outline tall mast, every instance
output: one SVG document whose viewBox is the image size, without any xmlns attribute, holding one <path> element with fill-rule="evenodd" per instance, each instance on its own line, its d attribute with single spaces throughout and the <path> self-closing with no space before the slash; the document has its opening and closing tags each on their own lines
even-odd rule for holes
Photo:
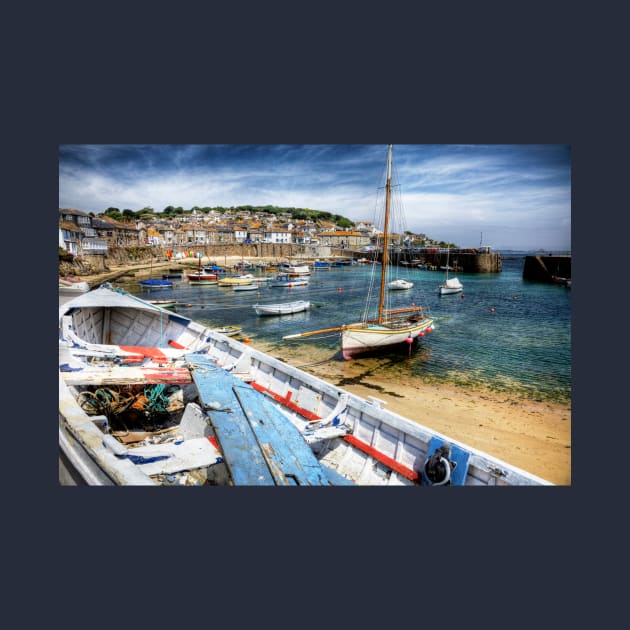
<svg viewBox="0 0 630 630">
<path fill-rule="evenodd" d="M 382 323 L 383 319 L 383 313 L 385 290 L 385 284 L 387 271 L 388 257 L 388 241 L 389 219 L 391 191 L 392 165 L 392 144 L 388 146 L 386 187 L 385 206 L 384 230 L 383 243 L 383 250 L 381 270 L 381 278 L 380 293 L 378 313 L 378 324 Z"/>
</svg>

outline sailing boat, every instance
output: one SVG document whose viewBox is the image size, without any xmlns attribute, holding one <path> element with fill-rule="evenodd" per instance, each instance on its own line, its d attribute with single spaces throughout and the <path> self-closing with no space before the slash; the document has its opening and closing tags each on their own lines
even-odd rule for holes
<svg viewBox="0 0 630 630">
<path fill-rule="evenodd" d="M 187 273 L 187 277 L 189 284 L 194 285 L 202 285 L 217 284 L 217 274 L 215 273 L 208 272 L 202 268 L 201 259 L 202 261 L 202 255 L 199 251 L 198 264 L 198 270 L 194 272 Z"/>
<path fill-rule="evenodd" d="M 447 255 L 446 266 L 444 267 L 446 275 L 445 276 L 445 281 L 439 285 L 439 294 L 441 295 L 457 293 L 463 291 L 463 286 L 457 277 L 449 278 L 449 259 L 450 245 L 447 249 Z"/>
<path fill-rule="evenodd" d="M 146 288 L 152 289 L 163 288 L 168 288 L 173 286 L 173 282 L 167 279 L 156 279 L 149 277 L 148 279 L 140 280 L 139 283 L 141 287 Z M 149 274 L 151 277 L 153 273 L 152 269 L 153 253 L 154 252 L 150 251 L 150 272 Z"/>
<path fill-rule="evenodd" d="M 388 269 L 388 243 L 392 186 L 392 159 L 393 147 L 389 144 L 387 156 L 387 175 L 385 191 L 385 210 L 382 247 L 383 251 L 381 267 L 379 302 L 376 317 L 368 318 L 366 307 L 363 321 L 337 327 L 286 336 L 282 339 L 290 339 L 339 330 L 341 334 L 341 347 L 343 358 L 347 360 L 363 354 L 377 352 L 411 345 L 416 338 L 434 329 L 433 320 L 424 314 L 424 307 L 411 306 L 403 308 L 385 309 L 386 284 Z"/>
</svg>

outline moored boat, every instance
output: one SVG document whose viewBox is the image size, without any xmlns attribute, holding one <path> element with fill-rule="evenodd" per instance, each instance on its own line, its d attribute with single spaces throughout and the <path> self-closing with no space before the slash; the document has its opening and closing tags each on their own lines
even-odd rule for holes
<svg viewBox="0 0 630 630">
<path fill-rule="evenodd" d="M 88 283 L 77 278 L 69 277 L 59 277 L 58 284 L 59 282 L 59 296 L 77 296 L 90 290 Z"/>
<path fill-rule="evenodd" d="M 458 293 L 463 291 L 463 286 L 457 277 L 453 277 L 451 278 L 446 278 L 444 282 L 439 285 L 439 291 L 440 295 L 444 295 Z"/>
<path fill-rule="evenodd" d="M 279 273 L 275 278 L 270 281 L 270 286 L 275 287 L 294 287 L 308 285 L 309 282 L 307 278 L 303 277 L 293 277 L 286 273 Z"/>
<path fill-rule="evenodd" d="M 253 307 L 258 315 L 266 316 L 267 315 L 279 315 L 292 314 L 302 312 L 310 308 L 310 302 L 308 301 L 299 300 L 294 302 L 270 304 L 255 304 Z"/>
<path fill-rule="evenodd" d="M 172 287 L 173 283 L 172 281 L 163 279 L 156 279 L 148 278 L 150 279 L 140 280 L 139 283 L 143 288 L 150 288 L 154 289 L 161 288 L 168 288 Z"/>
<path fill-rule="evenodd" d="M 413 287 L 413 283 L 404 279 L 398 279 L 392 281 L 388 283 L 388 288 L 391 290 L 405 290 L 409 289 Z"/>
<path fill-rule="evenodd" d="M 278 270 L 282 273 L 285 273 L 292 277 L 301 276 L 309 276 L 311 273 L 310 267 L 305 264 L 293 264 L 285 262 L 281 264 Z"/>
<path fill-rule="evenodd" d="M 249 284 L 237 284 L 233 285 L 233 291 L 239 292 L 244 291 L 259 291 L 261 287 L 259 283 L 251 283 Z"/>
<path fill-rule="evenodd" d="M 255 278 L 252 274 L 241 274 L 243 275 L 225 277 L 220 279 L 218 282 L 219 286 L 249 285 L 254 282 Z"/>
<path fill-rule="evenodd" d="M 375 485 L 397 486 L 498 485 L 552 485 L 547 481 L 388 410 L 375 398 L 363 399 L 203 325 L 105 285 L 67 302 L 59 310 L 59 435 L 60 465 L 71 472 L 76 483 L 95 485 Z"/>
<path fill-rule="evenodd" d="M 426 314 L 426 307 L 412 306 L 392 309 L 387 307 L 386 286 L 391 279 L 389 271 L 391 267 L 389 260 L 389 242 L 392 237 L 390 224 L 392 180 L 392 160 L 393 146 L 389 145 L 387 153 L 384 222 L 382 240 L 383 254 L 380 269 L 380 290 L 378 294 L 378 304 L 375 317 L 369 317 L 370 302 L 373 291 L 367 290 L 366 303 L 361 321 L 346 325 L 284 336 L 283 339 L 293 339 L 331 332 L 340 331 L 341 350 L 344 359 L 352 359 L 363 354 L 379 353 L 408 345 L 410 349 L 415 340 L 434 330 L 434 320 Z M 375 273 L 376 265 L 373 265 L 372 272 Z M 345 259 L 353 263 L 352 259 Z M 370 288 L 374 282 L 370 281 Z"/>
<path fill-rule="evenodd" d="M 449 270 L 453 270 L 449 263 L 450 246 L 447 250 L 447 254 L 446 265 L 442 266 L 441 269 L 445 270 L 445 281 L 439 285 L 438 290 L 440 295 L 455 294 L 463 291 L 463 285 L 457 277 L 453 277 L 449 278 Z"/>
</svg>

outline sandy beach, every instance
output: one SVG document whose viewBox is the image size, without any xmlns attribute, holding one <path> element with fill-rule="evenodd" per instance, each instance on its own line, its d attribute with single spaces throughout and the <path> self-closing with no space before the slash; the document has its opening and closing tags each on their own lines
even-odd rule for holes
<svg viewBox="0 0 630 630">
<path fill-rule="evenodd" d="M 559 485 L 571 485 L 571 405 L 514 398 L 486 389 L 472 389 L 456 386 L 418 382 L 418 379 L 386 378 L 375 369 L 367 373 L 361 361 L 341 361 L 328 355 L 319 353 L 310 344 L 265 344 L 252 338 L 251 346 L 362 397 L 374 396 L 387 403 L 387 408 L 403 416 Z M 92 286 L 121 274 L 126 270 L 139 270 L 138 265 L 130 268 L 111 268 L 108 273 L 81 277 Z M 237 264 L 241 259 L 237 257 L 228 257 L 227 264 Z M 173 267 L 178 264 L 164 261 L 160 266 Z M 142 265 L 142 271 L 148 271 L 148 265 Z M 160 267 L 153 263 L 153 271 Z"/>
<path fill-rule="evenodd" d="M 468 389 L 464 387 L 423 383 L 417 379 L 385 378 L 375 370 L 366 373 L 362 360 L 346 361 L 319 355 L 312 346 L 265 344 L 252 339 L 251 346 L 362 397 L 373 396 L 385 402 L 388 409 L 419 423 L 559 485 L 571 485 L 571 407 L 566 405 L 512 398 L 487 389 Z"/>
</svg>

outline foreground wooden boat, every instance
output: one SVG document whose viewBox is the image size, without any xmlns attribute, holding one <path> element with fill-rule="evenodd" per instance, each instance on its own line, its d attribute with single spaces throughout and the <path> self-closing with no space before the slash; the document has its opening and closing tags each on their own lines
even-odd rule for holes
<svg viewBox="0 0 630 630">
<path fill-rule="evenodd" d="M 59 435 L 60 465 L 76 483 L 95 485 L 357 485 L 420 486 L 443 485 L 552 485 L 544 480 L 385 409 L 377 398 L 363 399 L 189 319 L 105 285 L 67 302 L 59 310 Z"/>
</svg>

